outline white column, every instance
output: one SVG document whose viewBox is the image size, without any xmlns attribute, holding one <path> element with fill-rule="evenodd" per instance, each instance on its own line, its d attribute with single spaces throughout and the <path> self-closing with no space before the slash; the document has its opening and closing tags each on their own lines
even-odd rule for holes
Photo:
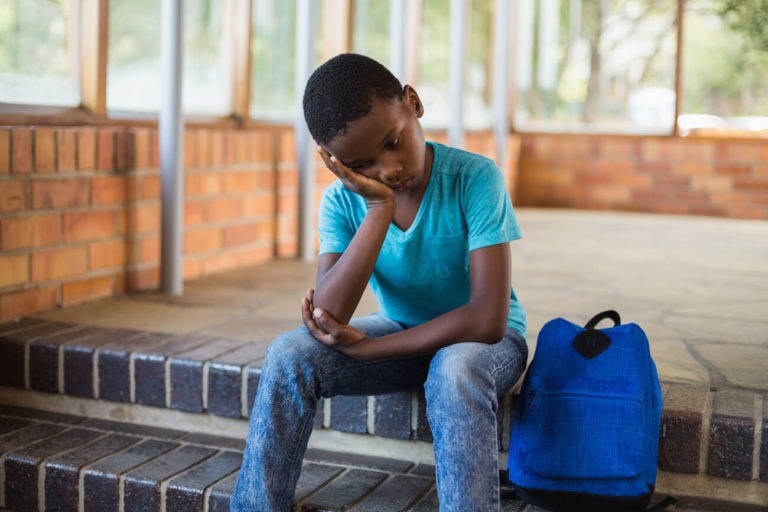
<svg viewBox="0 0 768 512">
<path fill-rule="evenodd" d="M 468 0 L 451 0 L 450 7 L 450 24 L 451 28 L 449 84 L 449 111 L 447 133 L 449 145 L 461 148 L 464 144 L 463 108 L 464 106 L 464 82 L 466 63 L 466 29 L 469 11 L 467 7 Z"/>
<path fill-rule="evenodd" d="M 299 253 L 303 260 L 310 261 L 315 260 L 315 161 L 314 144 L 309 133 L 303 114 L 302 99 L 305 86 L 307 80 L 314 69 L 314 36 L 315 2 L 311 0 L 298 0 L 297 4 L 295 88 L 297 101 L 296 115 L 294 126 L 299 177 Z"/>
<path fill-rule="evenodd" d="M 163 73 L 163 94 L 159 120 L 159 152 L 161 171 L 161 282 L 163 292 L 172 295 L 179 295 L 183 293 L 183 243 L 184 227 L 183 222 L 184 188 L 182 96 L 183 32 L 183 0 L 163 0 L 161 14 L 161 57 Z"/>
<path fill-rule="evenodd" d="M 406 81 L 405 51 L 406 31 L 405 0 L 390 0 L 389 31 L 390 40 L 389 43 L 390 62 L 388 67 L 393 74 L 402 82 Z"/>
<path fill-rule="evenodd" d="M 509 123 L 508 114 L 509 106 L 508 95 L 509 53 L 509 34 L 516 32 L 510 21 L 510 10 L 508 0 L 495 0 L 494 11 L 493 68 L 493 87 L 492 91 L 493 127 L 496 149 L 496 160 L 499 166 L 506 165 L 507 138 L 509 133 Z"/>
</svg>

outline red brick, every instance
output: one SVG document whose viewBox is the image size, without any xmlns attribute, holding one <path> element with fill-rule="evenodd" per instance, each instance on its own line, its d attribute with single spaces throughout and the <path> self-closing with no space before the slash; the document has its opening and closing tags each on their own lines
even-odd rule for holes
<svg viewBox="0 0 768 512">
<path fill-rule="evenodd" d="M 184 157 L 183 161 L 185 169 L 199 166 L 198 153 L 198 147 L 196 143 L 197 130 L 185 130 L 183 140 Z"/>
<path fill-rule="evenodd" d="M 100 211 L 71 212 L 64 213 L 63 221 L 64 229 L 64 237 L 67 242 L 72 242 L 103 239 L 108 238 L 116 234 L 116 213 L 112 210 Z"/>
<path fill-rule="evenodd" d="M 0 214 L 25 210 L 27 207 L 27 184 L 26 180 L 4 180 L 0 181 Z"/>
<path fill-rule="evenodd" d="M 235 163 L 235 156 L 236 152 L 235 145 L 235 132 L 232 130 L 226 130 L 224 133 L 224 145 L 223 149 L 224 153 L 224 164 L 231 165 Z"/>
<path fill-rule="evenodd" d="M 239 198 L 222 198 L 209 201 L 208 206 L 208 220 L 213 222 L 236 219 L 242 217 L 242 200 Z"/>
<path fill-rule="evenodd" d="M 216 166 L 221 165 L 224 161 L 224 133 L 220 130 L 210 130 L 210 165 Z"/>
<path fill-rule="evenodd" d="M 68 306 L 88 301 L 112 296 L 114 287 L 113 283 L 114 279 L 111 275 L 98 277 L 62 284 L 62 306 Z"/>
<path fill-rule="evenodd" d="M 221 177 L 220 173 L 214 172 L 193 172 L 187 174 L 185 181 L 186 197 L 193 197 L 217 195 L 221 192 Z"/>
<path fill-rule="evenodd" d="M 56 154 L 55 131 L 51 128 L 36 128 L 34 131 L 34 154 L 35 172 L 42 173 L 52 173 L 56 171 Z"/>
<path fill-rule="evenodd" d="M 32 254 L 32 278 L 33 282 L 37 282 L 72 277 L 86 272 L 86 260 L 87 252 L 86 247 L 80 246 L 75 247 L 67 247 L 37 251 Z"/>
<path fill-rule="evenodd" d="M 186 202 L 184 209 L 184 222 L 185 226 L 192 227 L 207 221 L 207 201 L 197 201 L 191 200 Z"/>
<path fill-rule="evenodd" d="M 198 259 L 193 259 L 188 257 L 184 259 L 183 270 L 183 279 L 193 279 L 202 276 L 202 262 Z"/>
<path fill-rule="evenodd" d="M 203 267 L 203 273 L 207 275 L 220 272 L 238 267 L 237 255 L 232 253 L 215 253 L 204 257 L 202 261 Z"/>
<path fill-rule="evenodd" d="M 33 181 L 32 186 L 32 205 L 34 209 L 57 208 L 63 208 L 75 206 L 86 206 L 90 203 L 91 183 L 89 179 L 82 178 L 76 179 L 42 179 Z"/>
<path fill-rule="evenodd" d="M 254 171 L 232 171 L 223 173 L 221 180 L 222 184 L 222 192 L 227 193 L 247 193 L 255 191 L 259 189 L 259 176 L 261 174 Z"/>
<path fill-rule="evenodd" d="M 0 174 L 10 174 L 11 147 L 11 131 L 7 129 L 0 129 Z"/>
<path fill-rule="evenodd" d="M 134 148 L 133 135 L 130 131 L 124 130 L 120 130 L 116 132 L 116 138 L 114 139 L 115 147 L 115 168 L 122 171 L 132 169 L 134 166 Z"/>
<path fill-rule="evenodd" d="M 11 169 L 13 173 L 20 174 L 30 173 L 32 170 L 32 131 L 27 128 L 13 128 L 11 142 L 12 148 Z"/>
<path fill-rule="evenodd" d="M 160 199 L 161 191 L 160 177 L 157 175 L 137 175 L 131 174 L 126 177 L 127 183 L 126 198 L 130 201 L 138 201 L 150 199 Z"/>
<path fill-rule="evenodd" d="M 97 151 L 97 169 L 102 171 L 115 169 L 116 160 L 115 155 L 115 129 L 111 128 L 101 128 L 98 130 Z"/>
<path fill-rule="evenodd" d="M 211 140 L 210 131 L 206 129 L 198 130 L 195 138 L 198 146 L 198 162 L 200 166 L 206 166 L 211 165 L 212 160 L 211 153 Z"/>
<path fill-rule="evenodd" d="M 12 286 L 17 286 L 29 282 L 29 257 L 26 253 L 22 255 L 0 255 L 0 288 Z"/>
<path fill-rule="evenodd" d="M 51 214 L 5 219 L 0 222 L 0 250 L 6 251 L 31 247 L 38 247 L 57 244 L 61 241 L 61 214 Z"/>
<path fill-rule="evenodd" d="M 88 249 L 89 261 L 89 270 L 98 270 L 108 268 L 123 267 L 126 263 L 126 242 L 122 239 L 116 240 L 94 242 L 90 244 Z"/>
<path fill-rule="evenodd" d="M 738 176 L 734 177 L 733 184 L 735 190 L 740 191 L 763 192 L 768 192 L 768 178 L 763 178 L 747 176 Z"/>
<path fill-rule="evenodd" d="M 243 217 L 248 217 L 272 215 L 274 213 L 275 205 L 275 197 L 272 193 L 266 194 L 250 195 L 243 200 Z"/>
<path fill-rule="evenodd" d="M 127 197 L 126 184 L 127 180 L 125 176 L 98 176 L 93 178 L 92 185 L 92 203 L 95 205 L 111 205 L 124 203 Z"/>
<path fill-rule="evenodd" d="M 3 294 L 0 295 L 0 322 L 4 322 L 19 317 L 54 308 L 57 304 L 58 296 L 58 291 L 56 286 L 46 286 L 43 287 Z"/>
<path fill-rule="evenodd" d="M 223 228 L 223 246 L 226 247 L 237 245 L 245 245 L 254 241 L 258 238 L 259 232 L 257 223 L 249 223 L 235 226 L 231 226 Z"/>
<path fill-rule="evenodd" d="M 138 256 L 139 258 L 138 263 L 159 263 L 161 254 L 160 239 L 160 235 L 154 235 L 145 238 L 138 241 Z"/>
<path fill-rule="evenodd" d="M 128 272 L 126 276 L 126 291 L 140 291 L 158 289 L 160 282 L 160 272 L 158 267 L 151 267 L 153 268 L 135 269 Z"/>
<path fill-rule="evenodd" d="M 96 128 L 80 128 L 77 134 L 77 168 L 80 170 L 94 170 L 96 167 Z"/>
<path fill-rule="evenodd" d="M 77 165 L 76 159 L 77 145 L 76 130 L 69 128 L 57 129 L 57 168 L 60 173 L 76 170 Z"/>
<path fill-rule="evenodd" d="M 189 230 L 185 233 L 184 240 L 184 254 L 194 254 L 214 251 L 220 249 L 222 244 L 222 233 L 220 228 L 206 228 L 205 229 Z"/>
<path fill-rule="evenodd" d="M 135 168 L 140 169 L 150 168 L 151 159 L 152 143 L 151 130 L 144 128 L 138 128 L 134 130 L 134 160 Z"/>
<path fill-rule="evenodd" d="M 159 204 L 145 204 L 128 208 L 125 217 L 125 224 L 122 228 L 122 232 L 133 235 L 159 231 L 161 223 L 161 210 Z"/>
</svg>

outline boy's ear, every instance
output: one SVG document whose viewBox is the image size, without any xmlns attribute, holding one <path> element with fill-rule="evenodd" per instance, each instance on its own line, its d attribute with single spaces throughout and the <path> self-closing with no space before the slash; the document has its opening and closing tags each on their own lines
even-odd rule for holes
<svg viewBox="0 0 768 512">
<path fill-rule="evenodd" d="M 422 117 L 424 113 L 424 107 L 417 93 L 413 87 L 409 85 L 405 85 L 403 89 L 404 99 L 414 112 L 418 118 Z"/>
</svg>

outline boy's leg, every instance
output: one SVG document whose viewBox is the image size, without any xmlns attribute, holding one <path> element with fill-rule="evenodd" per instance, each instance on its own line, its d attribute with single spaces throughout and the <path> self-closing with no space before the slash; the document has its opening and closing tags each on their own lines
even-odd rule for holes
<svg viewBox="0 0 768 512">
<path fill-rule="evenodd" d="M 263 368 L 250 420 L 249 432 L 239 477 L 231 502 L 231 511 L 288 511 L 292 508 L 295 487 L 310 434 L 319 398 L 340 395 L 363 395 L 384 393 L 413 388 L 425 380 L 429 358 L 369 362 L 353 359 L 316 341 L 305 328 L 301 327 L 280 336 L 270 345 Z M 350 322 L 371 337 L 376 337 L 400 330 L 403 326 L 380 315 L 370 315 Z"/>
<path fill-rule="evenodd" d="M 433 433 L 436 462 L 437 489 L 441 512 L 464 512 L 468 510 L 480 512 L 496 512 L 500 509 L 497 423 L 498 397 L 507 393 L 522 374 L 527 361 L 527 348 L 524 339 L 514 330 L 508 329 L 504 338 L 496 344 L 470 343 L 458 343 L 439 350 L 432 359 L 425 387 L 428 419 Z"/>
</svg>

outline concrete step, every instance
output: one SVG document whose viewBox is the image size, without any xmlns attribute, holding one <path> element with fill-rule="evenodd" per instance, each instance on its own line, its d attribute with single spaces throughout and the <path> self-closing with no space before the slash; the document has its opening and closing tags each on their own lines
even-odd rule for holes
<svg viewBox="0 0 768 512">
<path fill-rule="evenodd" d="M 185 334 L 172 334 L 74 324 L 30 318 L 0 325 L 0 403 L 26 405 L 61 413 L 75 411 L 93 421 L 119 417 L 146 424 L 183 424 L 191 430 L 214 432 L 243 439 L 266 348 L 265 342 Z M 675 494 L 722 499 L 753 505 L 768 504 L 768 404 L 761 393 L 740 389 L 720 389 L 664 382 L 664 407 L 660 435 L 659 488 Z M 382 452 L 420 463 L 429 462 L 431 433 L 425 417 L 423 394 L 418 392 L 370 397 L 337 397 L 320 403 L 315 425 L 315 446 L 331 449 L 339 443 L 338 435 L 350 435 L 353 442 L 343 442 L 354 453 L 369 456 L 384 456 Z M 508 446 L 514 394 L 504 398 L 499 413 L 500 460 L 505 461 L 504 453 Z"/>
</svg>

